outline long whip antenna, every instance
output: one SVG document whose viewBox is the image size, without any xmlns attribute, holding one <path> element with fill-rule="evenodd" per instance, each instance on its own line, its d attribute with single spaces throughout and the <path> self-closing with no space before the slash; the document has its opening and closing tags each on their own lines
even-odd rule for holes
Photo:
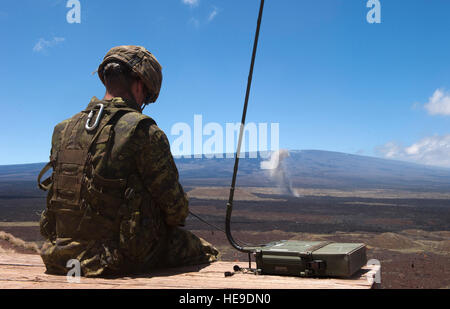
<svg viewBox="0 0 450 309">
<path fill-rule="evenodd" d="M 235 161 L 233 174 L 229 197 L 227 205 L 226 220 L 226 232 L 227 238 L 231 245 L 236 249 L 242 252 L 251 253 L 250 248 L 245 248 L 236 243 L 231 234 L 231 227 L 230 227 L 235 187 L 238 169 L 241 147 L 243 136 L 248 104 L 252 81 L 253 74 L 253 70 L 257 51 L 260 28 L 262 17 L 264 5 L 264 0 L 261 0 L 257 25 L 255 36 L 252 56 L 248 80 L 244 105 L 240 129 L 238 145 L 237 150 L 235 156 Z"/>
</svg>

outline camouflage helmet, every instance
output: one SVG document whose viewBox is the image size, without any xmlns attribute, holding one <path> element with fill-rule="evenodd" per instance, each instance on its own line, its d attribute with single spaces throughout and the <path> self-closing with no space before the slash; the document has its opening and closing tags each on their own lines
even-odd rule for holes
<svg viewBox="0 0 450 309">
<path fill-rule="evenodd" d="M 103 70 L 105 65 L 111 61 L 118 60 L 124 63 L 130 67 L 132 71 L 136 73 L 142 80 L 150 94 L 145 100 L 146 104 L 155 102 L 158 98 L 162 82 L 162 67 L 154 56 L 147 50 L 144 47 L 128 45 L 118 46 L 111 49 L 105 56 L 98 69 L 99 77 L 104 85 Z"/>
</svg>

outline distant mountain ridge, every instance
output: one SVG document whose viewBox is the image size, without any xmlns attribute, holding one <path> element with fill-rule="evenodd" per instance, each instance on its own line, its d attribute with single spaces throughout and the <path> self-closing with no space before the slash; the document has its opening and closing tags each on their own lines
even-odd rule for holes
<svg viewBox="0 0 450 309">
<path fill-rule="evenodd" d="M 319 188 L 354 189 L 372 188 L 429 191 L 450 191 L 450 169 L 440 168 L 399 161 L 336 152 L 313 150 L 293 150 L 283 163 L 286 171 L 294 187 Z M 185 185 L 230 186 L 234 162 L 234 158 L 227 158 L 222 158 L 175 158 L 179 170 L 181 182 Z M 253 159 L 247 154 L 240 159 L 238 178 L 238 185 L 245 186 L 272 186 L 276 185 L 267 170 L 260 170 L 261 162 L 267 160 L 259 156 Z M 35 181 L 39 172 L 46 163 L 36 163 L 32 164 L 12 165 L 0 165 L 0 182 L 11 181 Z"/>
<path fill-rule="evenodd" d="M 46 163 L 32 163 L 30 164 L 6 165 L 0 165 L 0 181 L 11 180 L 18 181 L 16 180 L 23 181 L 36 180 L 39 173 Z"/>
</svg>

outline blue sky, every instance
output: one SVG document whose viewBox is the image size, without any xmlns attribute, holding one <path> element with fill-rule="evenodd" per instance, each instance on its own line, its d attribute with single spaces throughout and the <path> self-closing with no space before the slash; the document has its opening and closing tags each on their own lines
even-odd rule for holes
<svg viewBox="0 0 450 309">
<path fill-rule="evenodd" d="M 265 8 L 247 121 L 258 123 L 280 123 L 280 147 L 290 149 L 318 149 L 389 158 L 450 167 L 450 39 L 450 0 L 381 0 L 381 24 L 369 24 L 365 18 L 369 10 L 366 0 L 267 0 Z M 81 23 L 67 23 L 67 0 L 4 0 L 0 5 L 0 35 L 2 39 L 0 75 L 2 118 L 0 125 L 0 164 L 42 162 L 48 159 L 52 131 L 55 124 L 75 114 L 86 106 L 92 96 L 102 97 L 105 89 L 96 75 L 92 75 L 108 50 L 113 46 L 129 44 L 145 46 L 157 57 L 163 67 L 164 82 L 158 102 L 146 108 L 145 113 L 154 118 L 172 142 L 178 137 L 169 134 L 175 123 L 182 122 L 193 125 L 194 115 L 202 115 L 204 123 L 215 122 L 221 124 L 240 121 L 259 4 L 258 0 L 163 0 L 106 1 L 81 0 Z"/>
</svg>

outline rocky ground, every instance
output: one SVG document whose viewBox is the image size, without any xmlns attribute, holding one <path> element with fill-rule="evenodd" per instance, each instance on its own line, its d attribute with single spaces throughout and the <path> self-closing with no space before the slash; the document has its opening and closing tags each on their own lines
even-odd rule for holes
<svg viewBox="0 0 450 309">
<path fill-rule="evenodd" d="M 235 238 L 252 244 L 264 243 L 284 239 L 309 240 L 327 240 L 341 242 L 365 242 L 368 246 L 368 259 L 376 259 L 380 261 L 381 267 L 381 287 L 387 289 L 437 289 L 450 287 L 450 253 L 448 236 L 449 232 L 427 232 L 419 230 L 408 230 L 401 233 L 383 233 L 379 234 L 367 233 L 310 234 L 306 233 L 293 233 L 276 230 L 268 232 L 257 232 L 239 231 L 232 233 Z M 38 228 L 34 226 L 10 226 L 1 228 L 9 233 L 0 232 L 0 251 L 12 251 L 30 254 L 38 254 L 36 249 L 42 241 L 32 241 L 40 238 Z M 228 244 L 225 235 L 221 232 L 209 230 L 192 230 L 195 234 L 205 239 L 217 247 L 221 253 L 220 259 L 226 261 L 248 261 L 247 255 L 239 253 Z M 19 237 L 29 241 L 24 241 L 18 238 Z"/>
<path fill-rule="evenodd" d="M 349 191 L 322 189 L 298 189 L 300 197 L 282 195 L 277 188 L 247 187 L 236 190 L 232 227 L 234 238 L 252 244 L 263 244 L 278 240 L 326 240 L 340 242 L 361 242 L 367 244 L 369 259 L 376 259 L 380 261 L 382 272 L 382 288 L 450 288 L 450 197 L 445 193 L 389 190 L 369 190 Z M 45 207 L 44 197 L 24 199 L 21 195 L 0 197 L 0 232 L 0 250 L 13 250 L 37 255 L 36 247 L 40 246 L 43 240 L 39 234 L 38 220 L 40 211 Z M 224 187 L 186 187 L 190 200 L 190 208 L 194 213 L 223 230 L 228 189 Z M 239 253 L 230 246 L 223 232 L 217 230 L 190 216 L 186 222 L 186 228 L 210 242 L 221 251 L 221 259 L 227 261 L 247 261 L 247 256 Z"/>
</svg>

